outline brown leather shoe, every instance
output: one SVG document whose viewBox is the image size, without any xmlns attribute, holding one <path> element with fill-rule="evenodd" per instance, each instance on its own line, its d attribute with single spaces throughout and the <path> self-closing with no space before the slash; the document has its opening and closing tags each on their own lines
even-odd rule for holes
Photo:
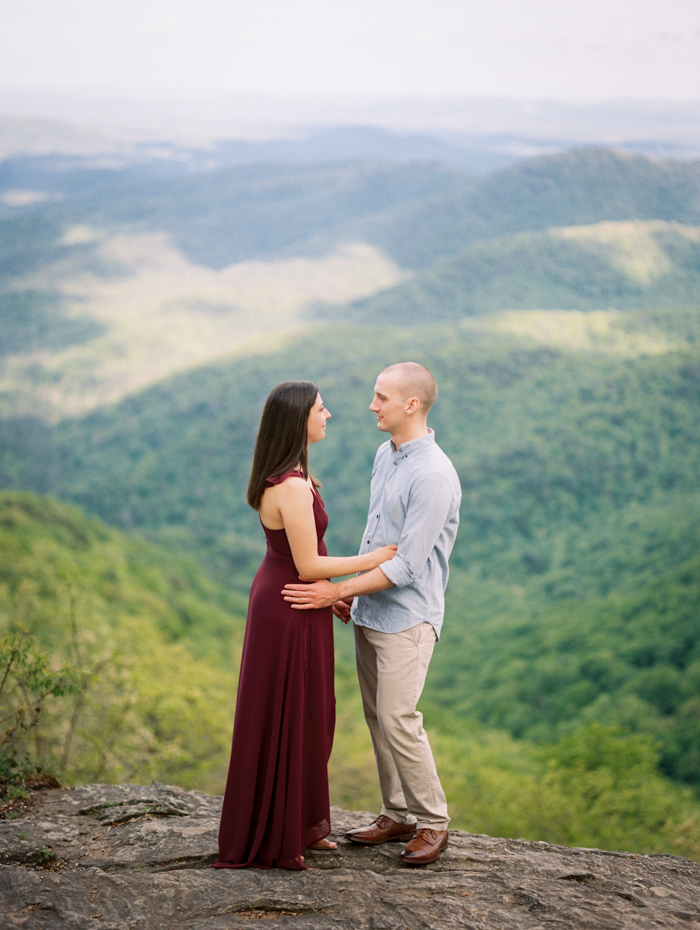
<svg viewBox="0 0 700 930">
<path fill-rule="evenodd" d="M 373 823 L 368 826 L 354 829 L 347 832 L 344 837 L 356 843 L 375 845 L 391 841 L 406 840 L 412 838 L 416 829 L 415 824 L 407 824 L 399 823 L 385 815 L 380 815 Z"/>
<path fill-rule="evenodd" d="M 400 854 L 401 861 L 410 865 L 423 865 L 431 863 L 436 860 L 441 851 L 448 846 L 448 830 L 437 831 L 430 828 L 421 828 L 416 832 L 414 837 L 408 842 Z"/>
</svg>

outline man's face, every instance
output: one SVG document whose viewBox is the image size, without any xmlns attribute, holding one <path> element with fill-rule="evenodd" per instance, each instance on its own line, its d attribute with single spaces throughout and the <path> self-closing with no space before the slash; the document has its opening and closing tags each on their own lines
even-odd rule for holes
<svg viewBox="0 0 700 930">
<path fill-rule="evenodd" d="M 406 399 L 398 377 L 394 374 L 388 374 L 384 372 L 377 379 L 374 390 L 374 398 L 369 408 L 377 417 L 377 425 L 380 430 L 391 433 L 398 432 L 407 420 L 406 405 Z"/>
</svg>

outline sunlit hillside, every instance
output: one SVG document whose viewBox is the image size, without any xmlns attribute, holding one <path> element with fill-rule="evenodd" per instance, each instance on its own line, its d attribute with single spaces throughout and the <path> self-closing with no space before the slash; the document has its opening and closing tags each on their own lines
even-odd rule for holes
<svg viewBox="0 0 700 930">
<path fill-rule="evenodd" d="M 9 208 L 0 222 L 0 293 L 4 325 L 0 334 L 0 408 L 6 416 L 19 412 L 55 420 L 113 402 L 166 376 L 227 355 L 265 350 L 323 319 L 411 323 L 514 309 L 599 309 L 639 307 L 693 306 L 698 287 L 700 179 L 695 165 L 666 164 L 597 148 L 534 159 L 476 182 L 458 170 L 435 164 L 256 165 L 175 177 L 141 176 L 133 170 L 37 171 L 33 188 L 13 200 L 12 172 L 0 177 L 0 192 Z"/>
<path fill-rule="evenodd" d="M 346 319 L 420 322 L 428 316 L 437 321 L 506 310 L 557 309 L 593 311 L 697 306 L 700 289 L 700 226 L 687 226 L 675 222 L 627 220 L 549 229 L 545 232 L 521 233 L 482 242 L 439 262 L 408 281 L 375 296 L 356 302 L 350 314 L 343 312 Z"/>
<path fill-rule="evenodd" d="M 66 245 L 92 245 L 88 261 L 58 262 L 14 282 L 15 290 L 9 297 L 15 332 L 0 338 L 9 350 L 1 367 L 0 388 L 6 414 L 19 411 L 37 412 L 51 420 L 80 414 L 118 400 L 169 375 L 223 357 L 271 349 L 282 344 L 283 337 L 311 330 L 308 311 L 319 303 L 338 307 L 392 285 L 406 276 L 371 245 L 349 244 L 322 258 L 296 258 L 239 262 L 218 270 L 192 263 L 161 233 L 108 236 L 83 226 L 69 228 L 63 237 Z M 62 328 L 69 335 L 71 326 L 76 338 L 57 341 Z"/>
</svg>

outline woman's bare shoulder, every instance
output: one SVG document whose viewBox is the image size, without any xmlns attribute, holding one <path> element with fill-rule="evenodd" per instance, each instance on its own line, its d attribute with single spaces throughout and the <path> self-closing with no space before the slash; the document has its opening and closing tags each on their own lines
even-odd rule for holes
<svg viewBox="0 0 700 930">
<path fill-rule="evenodd" d="M 264 525 L 271 529 L 283 528 L 285 523 L 285 514 L 290 518 L 295 515 L 294 519 L 298 518 L 302 511 L 312 510 L 312 495 L 310 486 L 302 475 L 292 475 L 281 482 L 267 487 L 262 498 L 259 513 Z"/>
<path fill-rule="evenodd" d="M 307 495 L 311 489 L 306 479 L 300 474 L 293 474 L 285 477 L 283 481 L 268 486 L 265 491 L 263 497 L 270 501 L 295 500 L 305 500 L 305 495 Z"/>
</svg>

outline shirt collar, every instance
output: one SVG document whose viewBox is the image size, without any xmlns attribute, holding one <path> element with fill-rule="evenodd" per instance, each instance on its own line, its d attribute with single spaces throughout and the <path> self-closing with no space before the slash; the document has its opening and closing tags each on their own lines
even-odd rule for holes
<svg viewBox="0 0 700 930">
<path fill-rule="evenodd" d="M 428 427 L 428 432 L 424 435 L 403 443 L 396 449 L 391 439 L 390 446 L 395 456 L 404 458 L 413 453 L 421 451 L 424 447 L 435 442 L 435 431 Z"/>
</svg>

